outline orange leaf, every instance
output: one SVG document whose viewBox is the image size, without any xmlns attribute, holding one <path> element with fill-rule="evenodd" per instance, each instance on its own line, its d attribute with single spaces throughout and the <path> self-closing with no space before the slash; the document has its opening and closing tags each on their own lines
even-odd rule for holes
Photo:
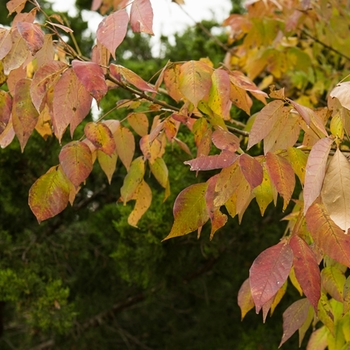
<svg viewBox="0 0 350 350">
<path fill-rule="evenodd" d="M 245 178 L 248 182 L 251 188 L 252 189 L 253 189 L 261 184 L 263 180 L 263 170 L 261 165 L 256 159 L 252 157 L 247 154 L 242 154 L 239 158 L 239 164 L 242 172 Z"/>
<path fill-rule="evenodd" d="M 120 159 L 128 171 L 135 151 L 135 141 L 134 136 L 131 131 L 127 128 L 123 127 L 119 127 L 114 134 L 117 152 Z"/>
<path fill-rule="evenodd" d="M 91 152 L 88 146 L 84 142 L 74 141 L 65 145 L 61 150 L 59 156 L 60 163 L 64 172 L 75 187 L 78 187 L 89 175 L 92 170 L 93 165 Z"/>
<path fill-rule="evenodd" d="M 177 102 L 179 102 L 183 97 L 183 96 L 180 89 L 180 78 L 181 66 L 180 64 L 176 64 L 172 63 L 174 64 L 169 65 L 164 72 L 164 82 L 168 93 L 170 97 L 171 97 Z"/>
<path fill-rule="evenodd" d="M 84 132 L 86 136 L 94 145 L 98 149 L 110 156 L 113 154 L 116 149 L 115 141 L 111 131 L 105 123 L 90 122 L 85 125 Z"/>
<path fill-rule="evenodd" d="M 69 201 L 70 189 L 71 189 L 69 181 L 63 172 L 60 166 L 54 166 L 45 174 L 40 177 L 31 187 L 29 191 L 29 206 L 39 222 L 39 223 L 58 214 L 65 209 Z"/>
<path fill-rule="evenodd" d="M 38 113 L 31 101 L 30 94 L 30 90 L 31 80 L 27 79 L 21 79 L 16 85 L 14 98 L 13 103 L 12 115 L 13 127 L 21 146 L 22 152 L 38 121 Z"/>
<path fill-rule="evenodd" d="M 350 236 L 345 234 L 330 218 L 324 206 L 320 202 L 315 202 L 308 210 L 306 214 L 306 222 L 315 243 L 323 252 L 338 262 L 349 267 L 350 267 Z"/>
<path fill-rule="evenodd" d="M 238 304 L 241 310 L 241 320 L 244 320 L 243 319 L 247 313 L 248 312 L 254 307 L 254 301 L 251 295 L 250 285 L 249 278 L 247 278 L 243 283 L 240 288 L 238 294 Z"/>
<path fill-rule="evenodd" d="M 127 30 L 129 19 L 127 12 L 123 9 L 118 11 L 117 11 L 104 18 L 98 27 L 96 35 L 98 41 L 104 45 L 109 51 L 112 55 L 114 59 L 116 59 L 115 52 L 116 48 L 122 43 L 125 37 Z"/>
<path fill-rule="evenodd" d="M 180 84 L 179 88 L 185 98 L 186 97 L 196 108 L 199 101 L 209 94 L 212 83 L 211 76 L 212 72 L 212 68 L 206 64 L 200 61 L 193 61 L 193 60 L 185 63 L 181 66 L 181 70 L 179 80 Z"/>
<path fill-rule="evenodd" d="M 152 200 L 152 192 L 148 184 L 143 180 L 142 180 L 135 192 L 132 198 L 136 200 L 135 206 L 133 210 L 130 214 L 128 218 L 128 223 L 132 226 L 137 227 L 137 224 L 140 219 L 145 212 L 147 211 L 151 204 Z"/>
<path fill-rule="evenodd" d="M 4 131 L 10 119 L 12 110 L 12 100 L 11 96 L 8 92 L 2 91 L 0 91 L 0 134 Z"/>
<path fill-rule="evenodd" d="M 212 140 L 215 146 L 219 149 L 228 151 L 232 153 L 234 153 L 240 146 L 240 141 L 238 137 L 230 132 L 223 129 L 219 127 L 213 132 L 212 136 Z"/>
<path fill-rule="evenodd" d="M 269 174 L 272 182 L 284 200 L 283 210 L 285 210 L 290 200 L 294 190 L 295 184 L 295 177 L 293 169 L 288 161 L 284 158 L 280 156 L 273 153 L 268 152 L 266 156 L 266 163 Z"/>
<path fill-rule="evenodd" d="M 152 35 L 154 34 L 152 29 L 153 23 L 153 11 L 152 6 L 150 0 L 134 0 L 131 7 L 130 14 L 130 22 L 133 32 L 143 32 Z"/>
<path fill-rule="evenodd" d="M 116 150 L 110 155 L 108 155 L 105 153 L 99 150 L 97 150 L 97 158 L 102 170 L 106 175 L 110 185 L 111 183 L 113 174 L 114 174 L 116 167 L 117 160 L 118 158 Z"/>
<path fill-rule="evenodd" d="M 148 133 L 149 124 L 148 119 L 145 113 L 136 112 L 128 114 L 127 119 L 130 125 L 137 134 L 142 137 L 143 136 L 147 135 Z"/>
<path fill-rule="evenodd" d="M 251 99 L 245 90 L 233 84 L 231 84 L 230 89 L 230 99 L 234 105 L 246 112 L 249 116 L 250 114 L 250 109 L 252 105 L 253 104 Z"/>
</svg>

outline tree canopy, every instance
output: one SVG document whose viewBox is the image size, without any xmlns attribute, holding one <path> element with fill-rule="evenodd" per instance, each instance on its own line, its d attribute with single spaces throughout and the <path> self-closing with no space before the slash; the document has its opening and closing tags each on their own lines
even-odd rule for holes
<svg viewBox="0 0 350 350">
<path fill-rule="evenodd" d="M 36 219 L 47 232 L 39 234 L 44 256 L 51 250 L 62 262 L 68 245 L 72 245 L 73 256 L 85 238 L 79 215 L 88 215 L 99 208 L 98 196 L 107 188 L 98 174 L 103 173 L 108 183 L 118 183 L 118 193 L 109 193 L 107 203 L 117 202 L 119 211 L 132 228 L 144 227 L 147 234 L 131 238 L 124 236 L 126 221 L 115 221 L 114 226 L 121 235 L 120 247 L 108 253 L 121 264 L 134 253 L 134 266 L 141 266 L 143 260 L 149 258 L 154 262 L 138 275 L 138 287 L 148 285 L 164 251 L 156 250 L 160 255 L 153 254 L 153 246 L 167 246 L 169 238 L 175 240 L 196 231 L 201 241 L 206 234 L 212 242 L 203 245 L 215 263 L 216 255 L 231 243 L 224 238 L 215 239 L 234 218 L 243 223 L 249 207 L 256 206 L 262 216 L 274 205 L 281 213 L 286 225 L 254 260 L 238 293 L 238 303 L 243 319 L 251 309 L 263 313 L 263 320 L 272 313 L 290 288 L 297 290 L 301 297 L 284 310 L 281 346 L 298 330 L 300 345 L 308 329 L 312 329 L 306 349 L 346 349 L 350 342 L 348 324 L 350 320 L 347 270 L 350 265 L 350 219 L 348 187 L 350 183 L 349 146 L 349 12 L 347 1 L 247 1 L 245 12 L 230 14 L 223 24 L 228 29 L 226 41 L 213 36 L 203 23 L 201 29 L 219 46 L 214 57 L 206 56 L 166 62 L 152 73 L 139 62 L 137 71 L 119 57 L 122 46 L 131 35 L 145 43 L 139 33 L 152 35 L 153 12 L 150 0 L 119 1 L 93 0 L 92 9 L 105 15 L 96 32 L 96 41 L 92 48 L 79 38 L 62 16 L 48 12 L 35 1 L 11 0 L 6 5 L 12 18 L 11 27 L 0 27 L 0 115 L 1 119 L 0 142 L 4 154 L 16 152 L 17 142 L 24 155 L 29 147 L 32 160 L 15 170 L 30 175 L 19 177 L 29 185 L 28 204 Z M 11 258 L 13 251 L 9 244 L 19 223 L 9 221 L 2 233 L 3 255 L 9 258 L 1 271 L 2 301 L 18 302 L 21 293 L 38 293 L 26 320 L 31 326 L 66 334 L 92 327 L 100 319 L 109 317 L 108 312 L 91 317 L 86 309 L 86 321 L 74 329 L 74 305 L 68 302 L 69 290 L 62 283 L 62 279 L 74 279 L 71 265 L 41 278 L 34 258 L 26 258 L 38 239 L 38 235 L 28 232 L 28 247 L 21 248 L 21 262 Z M 167 232 L 153 228 L 154 223 L 161 224 L 161 212 L 156 216 L 148 213 L 152 203 L 162 212 L 170 201 L 173 205 L 173 224 Z M 61 228 L 64 210 L 71 221 L 59 239 L 71 235 L 75 227 L 79 226 L 77 240 L 63 245 L 51 238 L 57 227 Z M 106 228 L 106 234 L 88 235 L 87 262 L 93 264 L 90 254 L 100 255 L 93 243 L 108 245 L 111 238 Z M 116 310 L 145 297 L 141 292 L 111 308 Z M 100 115 L 93 118 L 90 113 L 93 100 L 101 109 Z M 132 274 L 124 266 L 120 278 L 134 282 Z M 104 225 L 99 217 L 85 221 L 85 225 Z M 5 161 L 21 164 L 20 155 L 16 154 Z M 181 278 L 185 282 L 195 279 L 198 271 Z M 161 280 L 153 283 L 152 294 L 161 288 Z M 75 268 L 83 273 L 82 259 Z M 138 252 L 141 238 L 147 242 Z M 11 198 L 13 188 L 3 192 Z M 221 64 L 215 55 L 223 53 Z M 49 339 L 48 346 L 54 345 L 57 340 Z M 18 272 L 10 264 L 20 264 Z M 71 284 L 82 285 L 78 279 Z M 133 339 L 136 345 L 144 342 Z"/>
</svg>

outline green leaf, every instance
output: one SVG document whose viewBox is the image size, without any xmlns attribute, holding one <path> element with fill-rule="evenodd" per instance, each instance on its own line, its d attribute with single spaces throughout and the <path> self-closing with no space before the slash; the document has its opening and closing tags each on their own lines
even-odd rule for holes
<svg viewBox="0 0 350 350">
<path fill-rule="evenodd" d="M 205 196 L 208 185 L 206 182 L 192 185 L 180 192 L 175 201 L 173 210 L 174 218 L 174 222 L 171 230 L 168 236 L 163 239 L 163 241 L 174 237 L 185 235 L 200 228 L 208 221 L 209 217 L 206 204 Z"/>
<path fill-rule="evenodd" d="M 68 205 L 71 188 L 69 180 L 63 172 L 61 166 L 54 166 L 45 174 L 40 177 L 31 187 L 29 191 L 29 206 L 36 217 L 39 223 L 42 221 L 55 216 L 64 210 Z"/>
</svg>

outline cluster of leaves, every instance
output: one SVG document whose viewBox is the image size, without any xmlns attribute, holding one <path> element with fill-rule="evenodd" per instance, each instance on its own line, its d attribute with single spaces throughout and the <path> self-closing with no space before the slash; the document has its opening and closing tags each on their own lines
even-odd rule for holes
<svg viewBox="0 0 350 350">
<path fill-rule="evenodd" d="M 10 14 L 16 13 L 11 28 L 0 28 L 1 91 L 0 98 L 1 131 L 0 145 L 7 148 L 16 136 L 23 151 L 34 129 L 45 139 L 53 135 L 61 142 L 69 126 L 71 139 L 89 113 L 93 99 L 99 104 L 111 89 L 123 89 L 132 93 L 132 98 L 117 102 L 115 107 L 97 120 L 84 124 L 84 135 L 63 145 L 59 153 L 59 164 L 51 168 L 34 183 L 29 192 L 29 206 L 39 222 L 55 216 L 73 202 L 97 161 L 110 183 L 119 158 L 127 172 L 121 190 L 119 201 L 126 203 L 135 199 L 135 206 L 127 221 L 135 227 L 152 202 L 152 191 L 145 179 L 148 170 L 164 190 L 166 199 L 170 193 L 168 169 L 164 159 L 167 144 L 175 144 L 192 157 L 191 149 L 179 138 L 179 130 L 184 128 L 192 132 L 196 148 L 196 157 L 185 162 L 192 171 L 216 171 L 207 181 L 191 185 L 178 195 L 174 205 L 174 223 L 167 239 L 198 230 L 198 236 L 207 221 L 211 222 L 211 237 L 228 222 L 228 215 L 241 219 L 254 197 L 263 216 L 270 202 L 276 205 L 279 194 L 283 201 L 283 211 L 294 205 L 291 213 L 285 217 L 289 225 L 282 240 L 260 254 L 251 267 L 249 278 L 240 289 L 239 300 L 243 316 L 253 307 L 264 316 L 278 304 L 285 292 L 288 277 L 305 298 L 294 303 L 284 313 L 284 330 L 281 345 L 298 329 L 301 341 L 310 325 L 320 321 L 324 324 L 312 333 L 307 349 L 340 349 L 350 343 L 347 327 L 349 320 L 349 282 L 344 273 L 350 265 L 349 212 L 350 200 L 347 190 L 350 180 L 350 166 L 347 159 L 350 106 L 348 100 L 349 82 L 343 81 L 332 88 L 340 78 L 332 74 L 332 79 L 328 78 L 334 66 L 323 66 L 324 49 L 339 68 L 348 69 L 349 61 L 346 50 L 348 37 L 346 1 L 333 4 L 291 1 L 287 3 L 256 1 L 247 6 L 247 14 L 230 16 L 225 23 L 232 28 L 232 41 L 239 40 L 238 44 L 227 53 L 226 66 L 215 67 L 209 59 L 166 64 L 152 85 L 126 67 L 110 62 L 110 58 L 116 59 L 116 50 L 125 38 L 129 24 L 133 31 L 152 34 L 153 11 L 149 0 L 133 0 L 129 16 L 125 9 L 129 1 L 112 2 L 114 7 L 110 12 L 110 1 L 93 1 L 93 9 L 106 14 L 96 33 L 97 42 L 91 51 L 91 59 L 83 57 L 63 39 L 65 34 L 74 35 L 58 15 L 46 16 L 44 24 L 35 23 L 37 11 L 45 14 L 35 0 L 31 12 L 22 12 L 27 0 L 11 0 L 6 4 Z M 232 119 L 232 105 L 250 116 L 253 103 L 252 96 L 265 106 L 245 124 Z M 266 93 L 261 90 L 275 79 L 280 79 L 280 85 L 293 86 L 303 92 L 287 94 L 281 89 Z M 124 120 L 107 119 L 112 111 L 127 108 L 129 112 Z M 317 109 L 319 97 L 327 97 L 323 107 Z M 260 78 L 260 87 L 253 83 L 254 78 Z M 325 267 L 320 272 L 319 265 L 323 259 Z M 169 97 L 175 102 L 166 102 Z"/>
</svg>

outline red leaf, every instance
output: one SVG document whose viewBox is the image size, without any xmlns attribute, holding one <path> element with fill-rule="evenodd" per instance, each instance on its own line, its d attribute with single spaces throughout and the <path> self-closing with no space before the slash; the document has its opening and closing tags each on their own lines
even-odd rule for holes
<svg viewBox="0 0 350 350">
<path fill-rule="evenodd" d="M 293 251 L 294 257 L 293 263 L 296 277 L 305 295 L 309 300 L 311 304 L 317 312 L 318 302 L 320 298 L 321 292 L 321 280 L 319 267 L 315 255 L 311 249 L 303 239 L 298 236 L 294 235 L 291 239 L 289 243 Z"/>
<path fill-rule="evenodd" d="M 270 247 L 262 252 L 254 261 L 249 271 L 251 292 L 255 305 L 257 314 L 261 310 L 262 306 L 272 298 L 282 286 L 288 277 L 293 261 L 293 253 L 289 245 L 284 242 L 281 242 L 276 245 Z"/>
<path fill-rule="evenodd" d="M 54 132 L 56 136 L 60 141 L 67 126 L 70 124 L 71 137 L 73 134 L 75 129 L 86 116 L 89 112 L 91 107 L 92 98 L 88 92 L 78 79 L 73 70 L 69 69 L 64 72 L 62 76 L 54 87 L 53 94 L 53 112 L 52 119 Z"/>
<path fill-rule="evenodd" d="M 76 188 L 89 176 L 93 166 L 91 152 L 89 148 L 85 143 L 77 141 L 73 141 L 65 145 L 61 150 L 59 156 L 60 163 L 64 172 Z"/>
<path fill-rule="evenodd" d="M 184 162 L 184 164 L 192 166 L 190 168 L 191 171 L 201 171 L 206 170 L 221 169 L 229 166 L 233 164 L 238 157 L 235 153 L 233 153 L 226 151 L 224 151 L 219 154 L 220 155 L 201 156 L 197 158 Z"/>
<path fill-rule="evenodd" d="M 104 18 L 102 22 L 99 24 L 96 35 L 98 41 L 104 45 L 109 51 L 112 55 L 114 59 L 116 59 L 115 52 L 116 48 L 121 44 L 125 37 L 129 20 L 128 13 L 124 10 L 120 10 L 115 12 Z"/>
<path fill-rule="evenodd" d="M 43 45 L 44 41 L 44 33 L 39 25 L 37 24 L 26 22 L 17 22 L 17 27 L 21 36 L 22 36 L 32 54 L 34 54 L 38 51 L 40 50 Z"/>
<path fill-rule="evenodd" d="M 25 146 L 36 125 L 38 121 L 38 113 L 31 101 L 30 94 L 30 90 L 31 80 L 27 79 L 21 79 L 16 85 L 14 98 L 13 101 L 12 118 L 14 130 L 19 141 L 23 152 Z"/>
<path fill-rule="evenodd" d="M 313 203 L 318 196 L 320 195 L 325 174 L 328 156 L 333 140 L 329 138 L 323 138 L 316 142 L 316 143 L 312 148 L 309 155 L 306 166 L 305 182 L 303 195 L 304 197 L 304 215 L 306 214 L 309 208 Z"/>
<path fill-rule="evenodd" d="M 115 141 L 111 131 L 105 123 L 100 123 L 90 122 L 85 125 L 84 132 L 87 138 L 93 143 L 95 147 L 99 149 L 108 155 L 112 155 L 116 149 Z"/>
<path fill-rule="evenodd" d="M 98 104 L 102 98 L 108 91 L 108 87 L 106 83 L 104 74 L 102 69 L 97 63 L 91 62 L 84 62 L 76 60 L 72 60 L 72 66 L 74 71 L 80 81 L 86 89 L 96 100 Z"/>
<path fill-rule="evenodd" d="M 192 61 L 185 62 L 181 67 L 181 71 L 179 79 L 180 84 L 179 88 L 183 95 L 196 107 L 197 107 L 199 101 L 208 95 L 210 89 L 212 84 L 211 77 L 212 72 L 212 68 L 206 64 L 200 61 Z"/>
<path fill-rule="evenodd" d="M 289 162 L 284 158 L 278 155 L 268 152 L 266 156 L 266 163 L 269 174 L 272 182 L 280 194 L 284 198 L 283 210 L 285 210 L 290 200 L 294 190 L 295 184 L 295 177 L 293 169 Z"/>
<path fill-rule="evenodd" d="M 56 82 L 60 77 L 61 71 L 67 66 L 62 61 L 56 61 L 52 60 L 39 68 L 35 73 L 33 79 L 30 90 L 31 97 L 34 105 L 39 112 L 41 111 L 43 103 L 47 102 L 46 101 L 46 95 L 49 90 Z"/>
<path fill-rule="evenodd" d="M 242 154 L 239 158 L 239 164 L 242 172 L 244 176 L 248 182 L 251 188 L 252 189 L 253 189 L 261 184 L 263 180 L 263 170 L 261 165 L 256 159 L 252 157 L 247 154 Z"/>
<path fill-rule="evenodd" d="M 215 146 L 219 149 L 228 151 L 232 153 L 234 153 L 240 146 L 240 141 L 238 137 L 230 132 L 223 129 L 219 127 L 213 132 L 212 136 L 212 140 Z"/>
<path fill-rule="evenodd" d="M 168 236 L 163 239 L 163 241 L 177 236 L 182 236 L 201 228 L 208 220 L 209 216 L 207 210 L 205 196 L 208 185 L 206 182 L 192 185 L 180 192 L 175 201 L 173 210 L 174 218 L 174 222 L 171 231 Z"/>
<path fill-rule="evenodd" d="M 60 167 L 54 166 L 48 172 L 40 177 L 32 186 L 29 191 L 29 206 L 39 222 L 39 223 L 58 214 L 65 209 L 69 202 L 70 188 L 70 183 Z"/>
<path fill-rule="evenodd" d="M 142 32 L 147 33 L 152 35 L 154 34 L 152 29 L 153 23 L 153 11 L 150 0 L 134 0 L 131 7 L 130 14 L 130 22 L 133 32 Z"/>
<path fill-rule="evenodd" d="M 283 314 L 283 335 L 279 347 L 280 347 L 303 325 L 307 318 L 309 312 L 310 304 L 307 298 L 303 298 L 295 302 L 287 308 Z"/>
<path fill-rule="evenodd" d="M 142 91 L 146 91 L 156 93 L 156 91 L 154 87 L 146 82 L 142 78 L 132 71 L 120 65 L 111 64 L 109 68 L 110 70 L 110 74 L 118 81 L 124 84 L 126 82 L 133 85 L 137 88 Z"/>
<path fill-rule="evenodd" d="M 350 267 L 350 236 L 345 234 L 331 219 L 326 211 L 325 206 L 318 202 L 315 202 L 308 210 L 306 214 L 306 220 L 308 228 L 316 245 L 326 254 L 338 262 L 349 267 Z"/>
</svg>

